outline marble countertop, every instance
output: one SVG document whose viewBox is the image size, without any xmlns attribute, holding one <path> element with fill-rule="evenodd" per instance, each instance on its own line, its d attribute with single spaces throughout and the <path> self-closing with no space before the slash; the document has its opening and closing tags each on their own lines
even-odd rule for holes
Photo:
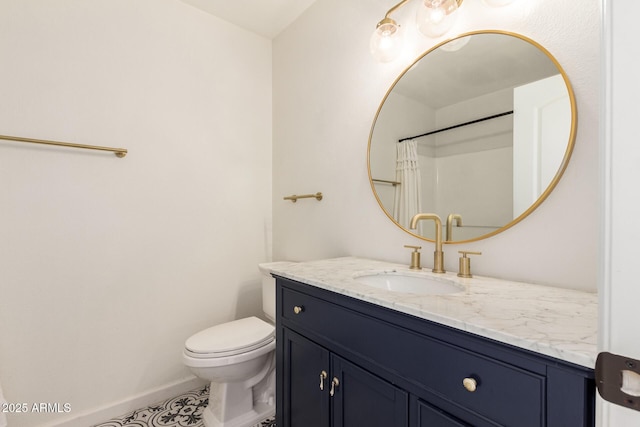
<svg viewBox="0 0 640 427">
<path fill-rule="evenodd" d="M 590 368 L 594 368 L 597 354 L 597 294 L 559 288 L 475 276 L 471 278 L 458 278 L 456 273 L 434 274 L 426 268 L 418 274 L 434 277 L 444 277 L 459 284 L 463 290 L 458 293 L 438 295 L 422 295 L 392 292 L 363 284 L 353 279 L 364 272 L 402 272 L 417 274 L 404 265 L 353 257 L 338 258 L 273 266 L 273 274 L 362 300 L 512 345 Z"/>
</svg>

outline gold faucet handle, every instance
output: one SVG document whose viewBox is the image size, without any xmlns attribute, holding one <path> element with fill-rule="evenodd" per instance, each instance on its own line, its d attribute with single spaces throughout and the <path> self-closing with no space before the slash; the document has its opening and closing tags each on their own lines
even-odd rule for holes
<svg viewBox="0 0 640 427">
<path fill-rule="evenodd" d="M 463 256 L 459 258 L 459 272 L 457 276 L 466 278 L 470 278 L 472 277 L 470 265 L 470 258 L 467 257 L 467 255 L 481 255 L 481 252 L 467 251 L 457 251 Z"/>
<path fill-rule="evenodd" d="M 466 251 L 459 251 L 457 252 L 463 255 L 463 257 L 466 257 L 466 255 L 482 255 L 482 252 Z"/>
<path fill-rule="evenodd" d="M 411 254 L 411 260 L 410 269 L 418 270 L 422 269 L 421 265 L 420 258 L 421 255 L 419 251 L 422 247 L 420 246 L 404 245 L 405 248 L 409 248 L 414 250 Z"/>
</svg>

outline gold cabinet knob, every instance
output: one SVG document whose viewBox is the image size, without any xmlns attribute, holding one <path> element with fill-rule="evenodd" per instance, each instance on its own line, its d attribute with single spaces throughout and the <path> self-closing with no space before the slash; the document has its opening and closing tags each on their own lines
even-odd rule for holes
<svg viewBox="0 0 640 427">
<path fill-rule="evenodd" d="M 304 307 L 302 306 L 294 306 L 293 310 L 295 314 L 299 314 L 304 311 Z"/>
<path fill-rule="evenodd" d="M 462 383 L 465 389 L 470 392 L 475 392 L 477 388 L 477 383 L 476 379 L 468 377 L 469 378 L 464 378 Z"/>
</svg>

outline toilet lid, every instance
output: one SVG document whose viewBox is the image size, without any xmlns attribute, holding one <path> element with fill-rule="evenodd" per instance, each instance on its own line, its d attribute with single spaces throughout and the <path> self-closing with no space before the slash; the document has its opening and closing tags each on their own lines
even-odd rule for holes
<svg viewBox="0 0 640 427">
<path fill-rule="evenodd" d="M 237 354 L 259 348 L 273 341 L 275 333 L 274 326 L 256 317 L 249 317 L 211 327 L 195 334 L 188 339 L 185 344 L 187 350 L 195 355 L 205 355 L 208 357 L 222 357 Z"/>
</svg>

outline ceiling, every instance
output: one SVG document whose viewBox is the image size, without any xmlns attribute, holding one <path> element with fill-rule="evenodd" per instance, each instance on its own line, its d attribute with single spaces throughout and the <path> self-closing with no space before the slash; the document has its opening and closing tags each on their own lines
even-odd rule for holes
<svg viewBox="0 0 640 427">
<path fill-rule="evenodd" d="M 435 109 L 459 103 L 474 98 L 508 88 L 513 88 L 560 73 L 555 63 L 541 50 L 535 45 L 523 39 L 505 34 L 478 34 L 470 36 L 468 44 L 457 51 L 446 51 L 442 48 L 431 51 L 407 72 L 395 85 L 394 91 Z"/>
<path fill-rule="evenodd" d="M 272 39 L 302 14 L 316 0 L 181 0 L 184 2 L 236 25 L 270 39 Z"/>
</svg>

